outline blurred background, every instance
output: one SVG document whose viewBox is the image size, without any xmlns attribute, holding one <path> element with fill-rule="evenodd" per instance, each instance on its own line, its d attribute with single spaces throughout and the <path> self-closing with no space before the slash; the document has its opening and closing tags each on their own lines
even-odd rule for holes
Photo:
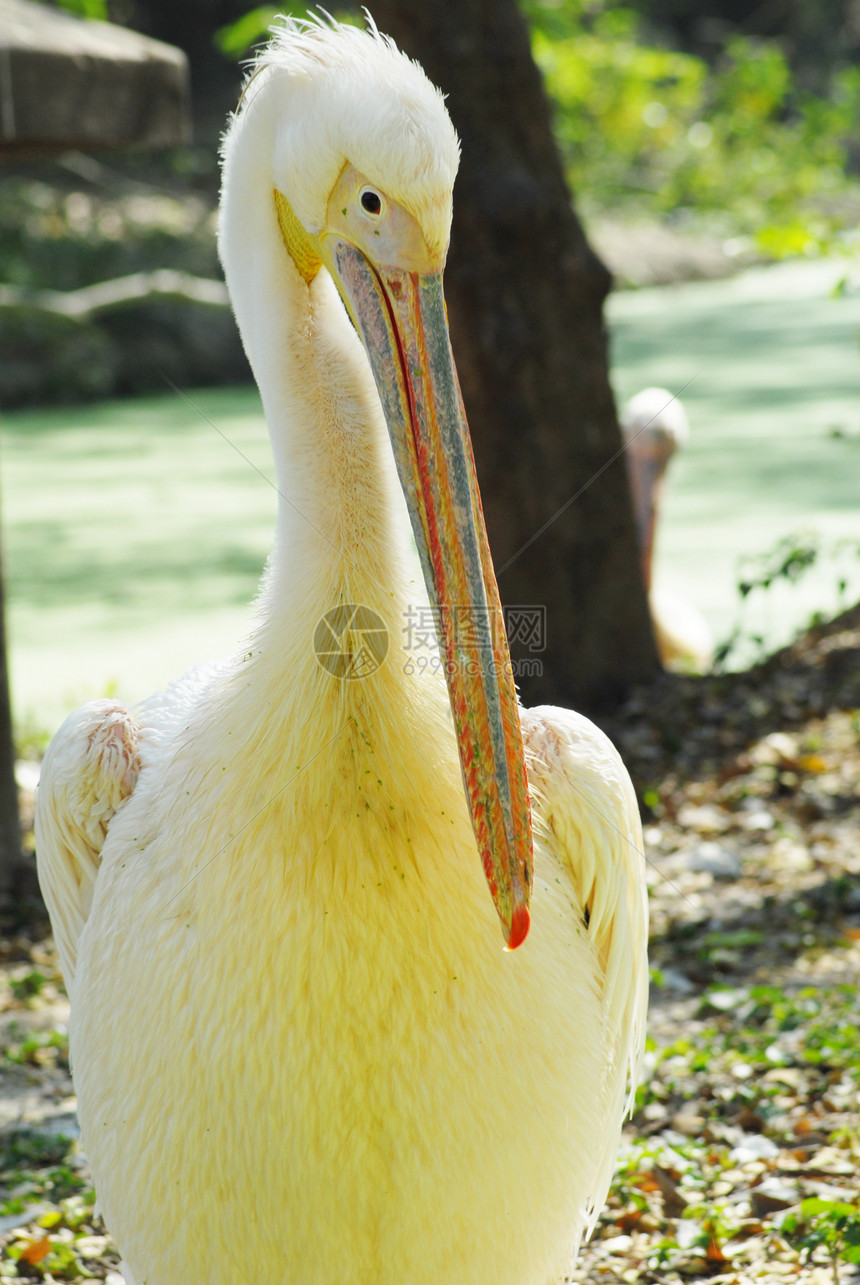
<svg viewBox="0 0 860 1285">
<path fill-rule="evenodd" d="M 373 15 L 442 87 L 464 145 L 445 291 L 502 600 L 546 608 L 542 678 L 521 685 L 525 705 L 549 701 L 598 713 L 634 778 L 645 826 L 653 961 L 647 1066 L 608 1208 L 571 1281 L 857 1282 L 860 1278 L 860 1034 L 857 1021 L 860 918 L 860 0 L 369 0 Z M 0 680 L 0 1279 L 121 1282 L 76 1138 L 65 995 L 34 880 L 32 820 L 41 753 L 65 714 L 94 696 L 141 700 L 200 660 L 233 651 L 249 629 L 252 603 L 272 538 L 276 501 L 267 431 L 229 306 L 216 251 L 219 135 L 240 94 L 246 61 L 279 11 L 228 0 L 67 0 L 67 7 L 0 0 L 0 504 L 12 721 Z"/>
<path fill-rule="evenodd" d="M 655 528 L 653 587 L 692 609 L 710 637 L 704 652 L 673 664 L 745 668 L 810 624 L 860 599 L 860 128 L 860 7 L 855 0 L 783 0 L 751 7 L 731 1 L 640 0 L 636 3 L 521 0 L 533 55 L 542 74 L 566 176 L 590 243 L 613 274 L 607 309 L 611 379 L 620 412 L 636 392 L 654 385 L 682 403 L 690 431 L 668 466 Z M 244 60 L 282 9 L 248 9 L 240 0 L 201 0 L 167 5 L 145 0 L 67 0 L 68 12 L 121 25 L 184 50 L 190 64 L 191 134 L 170 148 L 66 148 L 45 157 L 8 154 L 0 176 L 0 378 L 4 547 L 11 684 L 19 752 L 36 755 L 65 713 L 89 697 L 117 692 L 135 702 L 202 657 L 229 651 L 248 627 L 248 610 L 270 543 L 276 501 L 265 426 L 222 285 L 215 245 L 219 134 L 240 93 Z"/>
</svg>

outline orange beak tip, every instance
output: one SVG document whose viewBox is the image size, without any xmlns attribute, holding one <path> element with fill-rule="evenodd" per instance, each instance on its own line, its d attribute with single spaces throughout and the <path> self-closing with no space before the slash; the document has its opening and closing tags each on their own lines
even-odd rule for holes
<svg viewBox="0 0 860 1285">
<path fill-rule="evenodd" d="M 512 917 L 511 926 L 505 950 L 512 952 L 522 945 L 528 935 L 530 927 L 530 914 L 528 908 L 523 902 L 515 907 Z"/>
</svg>

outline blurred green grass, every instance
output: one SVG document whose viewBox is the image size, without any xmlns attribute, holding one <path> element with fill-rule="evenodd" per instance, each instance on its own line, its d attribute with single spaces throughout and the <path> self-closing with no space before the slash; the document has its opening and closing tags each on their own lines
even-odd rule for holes
<svg viewBox="0 0 860 1285">
<path fill-rule="evenodd" d="M 249 607 L 272 539 L 276 502 L 273 466 L 256 390 L 218 389 L 134 400 L 9 414 L 1 421 L 3 524 L 14 705 L 20 730 L 52 730 L 67 711 L 89 697 L 116 692 L 134 703 L 197 661 L 230 652 L 250 626 Z M 680 394 L 692 423 L 691 441 L 672 464 L 658 538 L 657 577 L 703 610 L 718 640 L 729 634 L 737 615 L 738 558 L 765 552 L 793 530 L 814 529 L 825 545 L 860 536 L 860 263 L 829 260 L 753 270 L 731 280 L 617 294 L 609 302 L 614 382 L 620 403 L 643 386 L 658 384 Z M 770 646 L 784 641 L 816 611 L 838 608 L 838 574 L 850 577 L 845 599 L 860 598 L 860 559 L 853 555 L 842 568 L 826 557 L 796 586 L 775 586 L 759 608 L 751 601 L 747 630 L 764 634 Z M 848 288 L 833 291 L 847 274 Z"/>
<path fill-rule="evenodd" d="M 136 702 L 192 664 L 231 650 L 249 623 L 249 606 L 272 539 L 276 499 L 268 440 L 256 389 L 196 390 L 187 402 L 171 391 L 159 397 L 11 414 L 2 420 L 3 511 L 13 694 L 18 724 L 26 730 L 49 727 L 83 699 L 116 691 Z"/>
</svg>

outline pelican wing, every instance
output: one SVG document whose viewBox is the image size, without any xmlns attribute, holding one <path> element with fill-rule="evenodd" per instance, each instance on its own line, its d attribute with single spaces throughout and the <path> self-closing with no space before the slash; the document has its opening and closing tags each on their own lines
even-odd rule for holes
<svg viewBox="0 0 860 1285">
<path fill-rule="evenodd" d="M 90 909 L 103 846 L 112 819 L 133 792 L 140 768 L 138 747 L 140 728 L 124 706 L 108 699 L 88 703 L 69 717 L 53 739 L 45 756 L 40 779 L 35 826 L 39 880 L 49 912 L 67 987 L 72 988 L 76 963 L 78 941 Z"/>
<path fill-rule="evenodd" d="M 644 1040 L 648 985 L 647 947 L 648 917 L 641 824 L 635 794 L 628 774 L 613 744 L 593 723 L 572 711 L 547 706 L 520 711 L 538 834 L 543 831 L 543 845 L 570 877 L 575 905 L 581 908 L 594 947 L 601 975 L 604 1019 L 611 1059 L 612 1096 L 629 1109 L 638 1080 Z"/>
</svg>

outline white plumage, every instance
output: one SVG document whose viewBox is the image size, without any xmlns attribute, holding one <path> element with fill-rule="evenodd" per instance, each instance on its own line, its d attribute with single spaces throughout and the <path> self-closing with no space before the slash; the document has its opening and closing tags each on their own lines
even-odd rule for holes
<svg viewBox="0 0 860 1285">
<path fill-rule="evenodd" d="M 60 729 L 45 758 L 37 821 L 38 863 L 72 1000 L 71 1048 L 82 1132 L 102 1211 L 137 1285 L 333 1285 L 499 1285 L 545 1285 L 562 1274 L 603 1203 L 642 1047 L 646 994 L 646 915 L 639 818 L 630 780 L 611 744 L 588 720 L 559 709 L 521 711 L 536 825 L 530 936 L 516 951 L 502 951 L 467 800 L 442 667 L 408 665 L 402 625 L 407 608 L 429 610 L 425 587 L 413 575 L 404 505 L 368 353 L 386 375 L 371 340 L 363 349 L 334 285 L 341 259 L 311 262 L 333 218 L 353 219 L 369 182 L 381 197 L 382 264 L 395 253 L 444 260 L 458 146 L 440 98 L 418 69 L 380 35 L 326 24 L 286 24 L 264 56 L 226 139 L 220 246 L 240 328 L 264 398 L 282 494 L 276 539 L 251 636 L 232 661 L 180 681 L 132 715 L 111 701 L 86 706 Z M 313 654 L 316 622 L 339 603 L 366 603 L 385 621 L 391 646 L 384 663 L 359 682 L 331 676 Z M 504 925 L 504 892 L 493 892 Z"/>
<path fill-rule="evenodd" d="M 713 663 L 714 646 L 711 631 L 700 610 L 671 589 L 652 580 L 654 542 L 658 511 L 667 467 L 675 452 L 687 443 L 690 431 L 687 417 L 680 400 L 665 388 L 650 387 L 640 391 L 628 402 L 621 414 L 620 421 L 626 444 L 625 456 L 634 504 L 645 584 L 648 591 L 653 630 L 662 662 L 668 668 L 697 672 L 706 672 Z"/>
</svg>

